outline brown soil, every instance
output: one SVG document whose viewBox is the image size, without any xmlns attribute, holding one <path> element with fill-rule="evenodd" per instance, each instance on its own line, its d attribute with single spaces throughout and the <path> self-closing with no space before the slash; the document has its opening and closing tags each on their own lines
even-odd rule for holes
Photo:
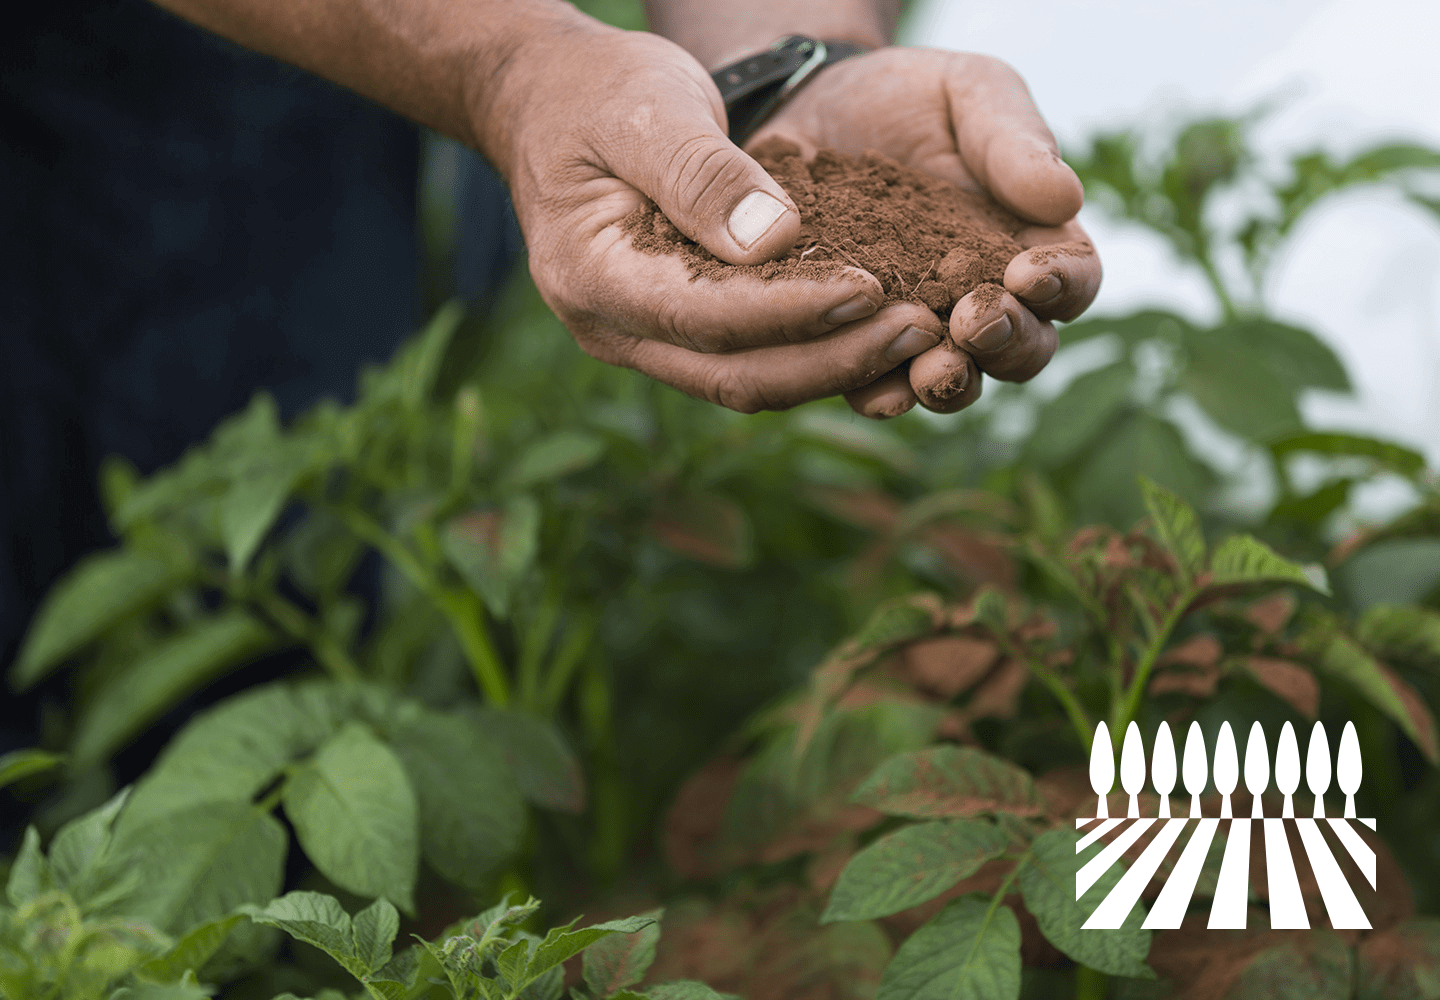
<svg viewBox="0 0 1440 1000">
<path fill-rule="evenodd" d="M 1025 224 L 991 200 L 905 166 L 875 152 L 854 156 L 823 148 L 807 164 L 796 145 L 772 138 L 753 150 L 754 157 L 777 179 L 801 210 L 801 237 L 786 257 L 759 266 L 737 266 L 724 263 L 684 235 L 652 204 L 636 211 L 623 224 L 637 249 L 653 255 L 679 253 L 696 277 L 720 279 L 743 273 L 769 280 L 785 278 L 824 278 L 847 266 L 859 266 L 880 280 L 888 302 L 907 301 L 924 304 L 946 319 L 957 299 L 985 285 L 984 293 L 998 298 L 1006 266 L 1022 249 L 1013 238 Z"/>
</svg>

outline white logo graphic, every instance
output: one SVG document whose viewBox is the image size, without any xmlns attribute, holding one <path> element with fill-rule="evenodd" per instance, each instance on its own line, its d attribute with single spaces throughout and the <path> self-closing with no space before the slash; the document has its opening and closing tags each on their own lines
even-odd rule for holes
<svg viewBox="0 0 1440 1000">
<path fill-rule="evenodd" d="M 1234 734 L 1228 721 L 1219 729 L 1212 772 L 1207 774 L 1207 751 L 1198 723 L 1190 723 L 1180 773 L 1190 798 L 1189 818 L 1171 818 L 1168 798 L 1177 782 L 1176 749 L 1167 723 L 1160 723 L 1151 752 L 1150 781 L 1159 798 L 1158 817 L 1141 817 L 1137 798 L 1146 782 L 1145 754 L 1138 726 L 1132 721 L 1127 729 L 1120 757 L 1120 785 L 1129 798 L 1127 818 L 1109 818 L 1106 799 L 1115 782 L 1115 761 L 1108 727 L 1102 721 L 1097 727 L 1091 753 L 1090 780 L 1099 800 L 1096 817 L 1077 819 L 1077 827 L 1086 831 L 1077 844 L 1077 854 L 1115 830 L 1119 833 L 1076 872 L 1077 901 L 1152 827 L 1156 827 L 1152 840 L 1082 926 L 1088 929 L 1118 929 L 1139 901 L 1142 893 L 1188 826 L 1192 832 L 1142 925 L 1149 930 L 1179 928 L 1222 819 L 1230 822 L 1207 927 L 1240 930 L 1246 926 L 1252 826 L 1262 828 L 1272 929 L 1307 929 L 1309 925 L 1285 826 L 1291 823 L 1297 830 L 1334 929 L 1367 929 L 1371 926 L 1319 826 L 1325 822 L 1374 889 L 1376 882 L 1376 855 L 1351 824 L 1361 821 L 1374 831 L 1375 819 L 1356 819 L 1354 799 L 1363 771 L 1354 723 L 1346 723 L 1340 742 L 1333 777 L 1346 798 L 1344 817 L 1326 817 L 1323 796 L 1331 784 L 1331 753 L 1322 723 L 1312 729 L 1305 766 L 1306 785 L 1315 797 L 1314 817 L 1295 817 L 1292 796 L 1301 781 L 1300 758 L 1294 728 L 1287 722 L 1281 731 L 1273 767 L 1276 788 L 1285 796 L 1280 817 L 1264 816 L 1260 797 L 1270 784 L 1271 766 L 1265 735 L 1258 721 L 1251 728 L 1244 759 L 1244 782 L 1254 801 L 1251 818 L 1232 817 L 1231 797 L 1241 775 Z M 1219 817 L 1202 817 L 1199 797 L 1212 773 L 1215 787 L 1223 798 Z"/>
</svg>

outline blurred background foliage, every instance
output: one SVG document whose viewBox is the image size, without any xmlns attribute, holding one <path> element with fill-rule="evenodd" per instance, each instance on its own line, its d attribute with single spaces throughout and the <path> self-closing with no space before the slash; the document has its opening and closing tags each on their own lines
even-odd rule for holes
<svg viewBox="0 0 1440 1000">
<path fill-rule="evenodd" d="M 1440 480 L 1404 445 L 1305 426 L 1304 394 L 1350 390 L 1345 368 L 1320 338 L 1266 311 L 1265 276 L 1298 219 L 1331 192 L 1368 183 L 1411 192 L 1414 177 L 1440 170 L 1440 152 L 1389 144 L 1338 162 L 1318 151 L 1269 164 L 1250 152 L 1260 116 L 1187 122 L 1173 131 L 1108 133 L 1068 155 L 1095 205 L 1164 237 L 1182 266 L 1203 272 L 1216 298 L 1212 317 L 1157 310 L 1084 318 L 1064 328 L 1050 389 L 992 383 L 972 412 L 868 423 L 836 399 L 753 417 L 733 414 L 584 356 L 520 272 L 491 309 L 440 308 L 447 279 L 432 277 L 433 322 L 385 368 L 364 373 L 354 407 L 324 403 L 286 428 L 264 395 L 174 466 L 144 481 L 116 458 L 100 484 L 120 547 L 85 561 L 47 599 L 8 678 L 18 688 L 44 691 L 42 749 L 0 761 L 7 816 L 25 816 L 47 835 L 146 772 L 159 747 L 206 705 L 232 706 L 276 679 L 306 679 L 325 706 L 308 748 L 361 718 L 422 782 L 426 767 L 405 756 L 404 732 L 426 713 L 488 713 L 482 738 L 502 744 L 511 774 L 473 777 L 506 802 L 491 854 L 458 859 L 440 843 L 414 848 L 427 864 L 410 880 L 421 911 L 443 922 L 506 888 L 532 888 L 562 915 L 608 892 L 650 897 L 677 884 L 655 850 L 656 828 L 678 785 L 760 706 L 800 687 L 839 639 L 858 630 L 879 604 L 927 590 L 960 601 L 985 584 L 1042 601 L 1054 595 L 1041 575 L 1009 554 L 1021 538 L 1055 545 L 1086 524 L 1128 528 L 1146 512 L 1137 479 L 1141 473 L 1196 505 L 1208 535 L 1248 530 L 1288 557 L 1328 571 L 1334 596 L 1310 601 L 1342 623 L 1385 605 L 1440 612 Z M 1360 723 L 1370 809 L 1410 879 L 1420 911 L 1440 915 L 1440 776 L 1395 720 L 1338 689 L 1331 710 Z M 368 887 L 331 860 L 286 799 L 286 814 L 303 851 L 281 851 L 285 883 L 365 896 Z M 1059 704 L 1029 696 L 1018 719 L 976 726 L 979 740 L 1000 751 L 1067 725 Z M 1243 727 L 1284 705 L 1261 685 L 1238 678 L 1220 683 L 1209 712 Z M 432 276 L 447 273 L 453 227 L 441 170 L 422 193 Z M 1356 487 L 1382 480 L 1409 491 L 1409 510 L 1387 524 L 1361 524 L 1350 503 Z M 1422 644 L 1397 669 L 1426 705 L 1440 705 L 1440 654 Z M 1044 737 L 1025 763 L 1073 761 L 1080 748 L 1072 736 Z M 580 5 L 621 26 L 640 27 L 635 6 L 615 0 Z M 1212 445 L 1249 456 L 1240 478 Z M 1220 198 L 1238 198 L 1244 211 L 1215 212 Z"/>
</svg>

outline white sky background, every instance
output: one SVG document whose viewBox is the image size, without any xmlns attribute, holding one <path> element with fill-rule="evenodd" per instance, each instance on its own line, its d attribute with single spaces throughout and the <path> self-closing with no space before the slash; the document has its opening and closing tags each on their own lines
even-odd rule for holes
<svg viewBox="0 0 1440 1000">
<path fill-rule="evenodd" d="M 1342 154 L 1382 141 L 1420 141 L 1440 148 L 1440 55 L 1440 4 L 1430 0 L 1204 0 L 1093 0 L 1084 4 L 1054 0 L 921 0 L 903 42 L 999 55 L 1021 72 L 1062 146 L 1077 146 L 1098 129 L 1171 121 L 1187 113 L 1242 112 L 1267 99 L 1282 98 L 1280 110 L 1257 126 L 1253 136 L 1263 153 L 1276 156 L 1320 146 Z M 1336 348 L 1352 374 L 1359 400 L 1311 397 L 1304 405 L 1307 416 L 1316 427 L 1374 433 L 1419 447 L 1440 468 L 1440 222 L 1397 198 L 1362 190 L 1325 201 L 1291 239 L 1274 273 L 1268 299 L 1278 315 L 1315 330 Z M 1105 263 L 1105 280 L 1092 314 L 1116 313 L 1144 305 L 1163 305 L 1204 319 L 1213 301 L 1199 278 L 1182 271 L 1160 241 L 1135 227 L 1116 227 L 1088 208 L 1083 216 Z"/>
</svg>

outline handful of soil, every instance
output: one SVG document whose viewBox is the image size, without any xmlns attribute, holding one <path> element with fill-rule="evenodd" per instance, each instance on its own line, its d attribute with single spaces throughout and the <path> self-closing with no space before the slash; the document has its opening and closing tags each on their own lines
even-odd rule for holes
<svg viewBox="0 0 1440 1000">
<path fill-rule="evenodd" d="M 753 150 L 754 158 L 780 183 L 801 211 L 801 237 L 786 257 L 760 265 L 737 266 L 723 262 L 680 232 L 652 203 L 638 210 L 623 222 L 636 250 L 657 255 L 679 253 L 695 276 L 719 281 L 736 274 L 752 274 L 766 281 L 788 278 L 824 278 L 852 264 L 871 273 L 882 283 L 886 304 L 899 301 L 919 302 L 946 319 L 957 300 L 985 284 L 1000 286 L 1007 265 L 1022 249 L 1013 238 L 1026 224 L 990 199 L 908 167 L 873 151 L 857 157 L 822 147 L 808 164 L 796 145 L 774 137 Z"/>
</svg>

